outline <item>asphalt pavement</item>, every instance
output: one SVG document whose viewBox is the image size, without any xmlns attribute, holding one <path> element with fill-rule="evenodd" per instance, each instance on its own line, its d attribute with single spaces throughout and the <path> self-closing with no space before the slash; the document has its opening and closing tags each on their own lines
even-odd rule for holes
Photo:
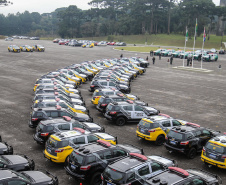
<svg viewBox="0 0 226 185">
<path fill-rule="evenodd" d="M 151 58 L 148 53 L 143 53 L 129 52 L 122 50 L 114 50 L 112 46 L 88 48 L 74 47 L 60 45 L 47 41 L 18 40 L 8 41 L 0 40 L 0 134 L 5 142 L 13 146 L 15 153 L 26 154 L 35 161 L 36 169 L 45 169 L 51 172 L 57 176 L 61 185 L 79 185 L 80 181 L 75 181 L 66 174 L 62 164 L 56 164 L 44 159 L 43 152 L 44 147 L 37 144 L 33 139 L 33 135 L 35 130 L 28 127 L 29 116 L 31 109 L 31 100 L 34 96 L 33 89 L 34 84 L 37 78 L 46 73 L 76 63 L 80 63 L 84 61 L 94 60 L 108 58 L 118 58 L 122 53 L 124 57 L 129 57 L 138 56 L 144 58 L 149 57 L 150 64 L 145 74 L 140 76 L 132 82 L 131 89 L 131 94 L 139 96 L 141 100 L 158 109 L 163 113 L 168 114 L 172 117 L 185 120 L 199 124 L 219 131 L 226 132 L 224 115 L 226 115 L 226 55 L 220 55 L 218 62 L 203 62 L 203 68 L 209 70 L 209 72 L 205 72 L 193 70 L 192 67 L 185 67 L 191 70 L 187 70 L 175 67 L 183 65 L 183 59 L 173 59 L 173 65 L 168 64 L 166 57 L 156 58 L 155 65 L 152 64 Z M 100 114 L 90 102 L 92 93 L 88 92 L 89 82 L 81 85 L 80 90 L 92 117 L 97 122 L 104 126 L 107 132 L 118 137 L 119 143 L 128 143 L 143 148 L 146 155 L 160 155 L 177 160 L 179 167 L 186 169 L 191 168 L 200 168 L 219 175 L 223 180 L 223 184 L 226 184 L 226 175 L 225 170 L 213 167 L 208 169 L 200 159 L 200 154 L 194 159 L 187 159 L 186 156 L 180 154 L 174 155 L 170 154 L 163 146 L 158 147 L 151 143 L 146 141 L 140 140 L 136 137 L 136 124 L 129 124 L 123 127 L 119 127 L 108 121 Z M 7 47 L 11 44 L 15 44 L 19 45 L 26 44 L 41 44 L 46 48 L 45 52 L 26 52 L 16 53 L 8 52 Z M 194 68 L 200 68 L 200 62 L 194 60 Z"/>
</svg>

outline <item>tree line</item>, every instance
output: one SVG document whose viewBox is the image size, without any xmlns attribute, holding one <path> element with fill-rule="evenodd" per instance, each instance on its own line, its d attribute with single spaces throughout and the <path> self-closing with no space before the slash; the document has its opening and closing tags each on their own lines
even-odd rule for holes
<svg viewBox="0 0 226 185">
<path fill-rule="evenodd" d="M 51 13 L 40 14 L 36 12 L 30 13 L 26 10 L 24 13 L 10 14 L 6 16 L 0 13 L 0 35 L 18 35 L 43 36 L 58 35 L 63 38 L 90 37 L 112 35 L 126 35 L 149 34 L 154 34 L 165 33 L 169 34 L 174 33 L 185 34 L 185 28 L 187 25 L 189 36 L 194 35 L 195 20 L 198 19 L 198 35 L 202 34 L 204 25 L 206 28 L 206 33 L 218 33 L 219 31 L 217 25 L 219 19 L 226 21 L 226 7 L 221 7 L 217 6 L 210 0 L 93 0 L 88 3 L 92 7 L 88 10 L 82 10 L 73 5 L 66 8 L 60 8 Z M 225 31 L 224 29 L 219 32 Z"/>
</svg>

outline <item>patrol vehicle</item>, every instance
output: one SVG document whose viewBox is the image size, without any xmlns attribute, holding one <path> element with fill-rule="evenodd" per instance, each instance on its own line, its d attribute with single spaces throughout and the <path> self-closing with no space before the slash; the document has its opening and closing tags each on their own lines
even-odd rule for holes
<svg viewBox="0 0 226 185">
<path fill-rule="evenodd" d="M 93 120 L 89 115 L 80 113 L 76 113 L 64 108 L 63 108 L 59 106 L 55 106 L 57 107 L 39 108 L 34 108 L 31 112 L 30 116 L 30 120 L 28 123 L 30 128 L 35 128 L 38 124 L 39 122 L 43 120 L 57 118 L 65 116 L 67 116 L 79 121 L 83 122 L 87 121 L 88 122 L 92 122 Z"/>
<path fill-rule="evenodd" d="M 220 177 L 214 174 L 212 174 L 206 171 L 198 169 L 190 169 L 186 170 L 176 167 L 168 167 L 168 170 L 160 174 L 145 180 L 144 185 L 218 185 L 222 184 L 222 181 Z"/>
<path fill-rule="evenodd" d="M 116 125 L 121 126 L 125 125 L 128 122 L 139 122 L 142 118 L 147 117 L 151 115 L 156 115 L 160 113 L 160 111 L 156 109 L 151 107 L 142 106 L 132 103 L 134 102 L 130 102 L 126 101 L 128 102 L 109 103 L 109 104 L 106 109 L 106 111 L 104 115 L 104 117 L 108 120 L 115 122 Z"/>
<path fill-rule="evenodd" d="M 154 51 L 154 55 L 156 56 L 161 54 L 163 52 L 167 50 L 165 49 L 156 49 L 158 50 Z"/>
<path fill-rule="evenodd" d="M 78 179 L 89 181 L 91 185 L 100 185 L 101 183 L 101 174 L 107 166 L 110 163 L 121 158 L 130 155 L 128 154 L 132 152 L 134 153 L 143 154 L 143 150 L 132 145 L 124 144 L 113 145 L 108 142 L 100 140 L 98 140 L 97 143 L 91 143 L 74 150 L 68 158 L 67 158 L 65 167 L 66 173 L 73 177 L 73 178 Z"/>
<path fill-rule="evenodd" d="M 160 146 L 161 145 L 165 142 L 165 137 L 166 135 L 172 127 L 184 125 L 180 120 L 173 119 L 173 118 L 168 115 L 164 114 L 158 114 L 160 115 L 152 116 L 151 116 L 147 118 L 142 118 L 142 119 L 137 126 L 137 128 L 136 133 L 137 137 L 150 141 L 154 141 L 156 145 Z"/>
<path fill-rule="evenodd" d="M 87 77 L 91 82 L 92 78 L 93 80 L 94 74 L 90 72 L 83 69 L 80 69 L 78 65 L 73 65 L 71 66 L 70 67 L 70 68 L 78 72 L 78 73 L 87 75 Z"/>
<path fill-rule="evenodd" d="M 40 121 L 40 122 L 36 128 L 36 132 L 33 136 L 34 140 L 39 144 L 44 144 L 49 137 L 51 135 L 57 132 L 62 132 L 72 130 L 76 127 L 77 128 L 81 128 L 87 131 L 92 132 L 105 132 L 105 128 L 97 123 L 89 122 L 78 122 L 78 121 L 66 116 L 63 116 L 63 118 L 57 118 L 49 120 Z"/>
<path fill-rule="evenodd" d="M 27 45 L 21 45 L 20 48 L 21 51 L 26 52 L 33 52 L 33 48 L 31 46 Z"/>
<path fill-rule="evenodd" d="M 117 138 L 106 133 L 91 133 L 80 128 L 74 128 L 74 130 L 72 131 L 68 131 L 64 132 L 56 133 L 50 136 L 49 138 L 46 142 L 44 154 L 44 157 L 56 163 L 64 163 L 66 159 L 71 153 L 73 150 L 73 148 L 77 148 L 80 146 L 85 145 L 89 143 L 97 142 L 97 140 L 102 140 L 111 142 L 113 144 L 117 144 Z"/>
<path fill-rule="evenodd" d="M 45 173 L 40 171 L 28 171 L 18 172 L 11 170 L 5 169 L 1 169 L 0 172 L 0 184 L 7 185 L 58 185 L 58 178 L 49 172 L 47 170 Z"/>
<path fill-rule="evenodd" d="M 202 127 L 200 127 L 200 125 L 193 123 L 186 123 L 188 124 L 182 126 L 174 127 L 169 131 L 166 137 L 165 146 L 168 151 L 173 152 L 171 151 L 182 153 L 184 153 L 188 158 L 193 159 L 197 154 L 197 152 L 201 152 L 203 147 L 208 141 L 210 139 L 220 134 L 219 133 L 219 132 L 206 128 Z"/>
<path fill-rule="evenodd" d="M 8 51 L 11 52 L 19 52 L 20 54 L 20 48 L 16 45 L 9 45 L 8 47 Z"/>
<path fill-rule="evenodd" d="M 34 45 L 32 46 L 33 50 L 33 51 L 44 52 L 45 51 L 45 47 L 41 45 L 37 44 L 39 45 Z"/>
<path fill-rule="evenodd" d="M 203 148 L 201 156 L 201 160 L 206 164 L 210 166 L 215 166 L 224 169 L 226 169 L 226 135 L 224 134 L 225 135 L 220 135 L 213 138 L 209 140 L 205 146 Z"/>
<path fill-rule="evenodd" d="M 57 76 L 60 76 L 66 79 L 67 80 L 71 81 L 75 83 L 77 84 L 75 85 L 79 86 L 81 83 L 81 79 L 76 77 L 75 76 L 63 73 L 61 73 Z"/>
<path fill-rule="evenodd" d="M 207 54 L 203 56 L 203 60 L 208 62 L 213 61 L 217 61 L 218 59 L 218 55 L 215 53 L 211 53 Z"/>
<path fill-rule="evenodd" d="M 145 180 L 154 176 L 163 173 L 169 166 L 173 166 L 177 165 L 175 161 L 163 157 L 157 156 L 145 156 L 140 154 L 134 153 L 130 153 L 129 156 L 123 158 L 113 162 L 113 163 L 109 164 L 104 171 L 101 176 L 102 181 L 102 185 L 122 185 L 126 184 L 135 185 L 143 185 Z"/>
</svg>

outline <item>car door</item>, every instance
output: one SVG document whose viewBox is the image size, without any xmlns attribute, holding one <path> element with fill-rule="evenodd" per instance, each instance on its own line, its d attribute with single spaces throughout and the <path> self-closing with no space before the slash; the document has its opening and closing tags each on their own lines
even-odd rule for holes
<svg viewBox="0 0 226 185">
<path fill-rule="evenodd" d="M 204 147 L 207 142 L 211 137 L 211 132 L 205 129 L 203 129 L 200 137 L 201 149 L 203 145 Z"/>
<path fill-rule="evenodd" d="M 142 118 L 147 116 L 144 112 L 142 107 L 138 105 L 134 105 L 134 111 L 132 113 L 132 118 L 135 119 L 139 120 L 142 119 Z"/>
</svg>

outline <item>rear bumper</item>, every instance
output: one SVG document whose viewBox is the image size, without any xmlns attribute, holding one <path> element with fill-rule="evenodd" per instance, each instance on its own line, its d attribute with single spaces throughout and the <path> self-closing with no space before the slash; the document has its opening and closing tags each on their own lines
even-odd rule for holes
<svg viewBox="0 0 226 185">
<path fill-rule="evenodd" d="M 226 169 L 226 163 L 221 162 L 210 159 L 202 155 L 201 158 L 202 161 L 211 165 L 213 165 L 220 168 L 225 169 Z"/>
<path fill-rule="evenodd" d="M 34 133 L 33 138 L 38 144 L 44 145 L 45 144 L 45 140 L 41 138 L 40 138 L 35 134 Z"/>
<path fill-rule="evenodd" d="M 188 151 L 187 150 L 174 147 L 165 143 L 164 144 L 165 146 L 168 151 L 180 152 L 186 154 Z"/>
<path fill-rule="evenodd" d="M 136 131 L 136 133 L 137 137 L 142 138 L 149 141 L 155 141 L 155 139 L 150 136 L 143 134 L 138 131 Z"/>
<path fill-rule="evenodd" d="M 66 174 L 67 174 L 73 177 L 74 178 L 83 180 L 87 179 L 85 177 L 85 175 L 80 175 L 73 172 L 72 172 L 68 166 L 63 167 L 65 168 L 66 172 Z"/>
</svg>

